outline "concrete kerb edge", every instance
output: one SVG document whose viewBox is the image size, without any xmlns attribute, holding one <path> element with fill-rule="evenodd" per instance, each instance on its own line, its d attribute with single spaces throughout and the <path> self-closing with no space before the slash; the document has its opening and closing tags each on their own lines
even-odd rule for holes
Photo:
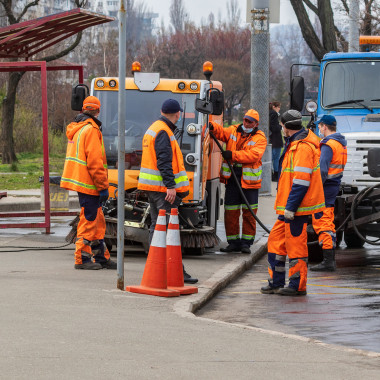
<svg viewBox="0 0 380 380">
<path fill-rule="evenodd" d="M 210 278 L 203 283 L 198 288 L 198 293 L 182 299 L 174 304 L 174 311 L 178 314 L 184 317 L 193 317 L 198 318 L 194 314 L 197 310 L 201 309 L 205 304 L 211 300 L 214 296 L 242 274 L 252 267 L 267 251 L 267 238 L 261 238 L 250 248 L 254 251 L 249 255 L 241 255 L 235 258 L 220 269 Z"/>
</svg>

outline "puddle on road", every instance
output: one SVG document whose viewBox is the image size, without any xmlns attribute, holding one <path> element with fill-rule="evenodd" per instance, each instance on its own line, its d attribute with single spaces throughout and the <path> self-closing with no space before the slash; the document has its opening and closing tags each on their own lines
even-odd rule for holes
<svg viewBox="0 0 380 380">
<path fill-rule="evenodd" d="M 255 266 L 236 282 L 231 285 L 201 310 L 197 314 L 198 316 L 273 330 L 317 339 L 327 343 L 336 344 L 372 351 L 380 352 L 380 275 L 378 266 L 380 265 L 380 249 L 370 249 L 337 251 L 337 259 L 338 269 L 335 273 L 309 272 L 308 285 L 308 295 L 304 297 L 287 297 L 276 295 L 264 295 L 259 292 L 260 288 L 266 285 L 268 276 L 267 271 L 266 257 L 262 258 Z"/>
</svg>

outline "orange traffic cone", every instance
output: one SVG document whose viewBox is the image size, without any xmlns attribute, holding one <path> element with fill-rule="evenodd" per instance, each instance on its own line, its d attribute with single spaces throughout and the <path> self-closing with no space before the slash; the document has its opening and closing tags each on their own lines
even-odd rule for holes
<svg viewBox="0 0 380 380">
<path fill-rule="evenodd" d="M 159 210 L 159 216 L 158 216 L 152 241 L 150 247 L 143 275 L 140 286 L 127 286 L 126 291 L 157 296 L 168 297 L 179 296 L 180 292 L 176 290 L 167 288 L 167 275 L 166 252 L 166 210 Z"/>
<path fill-rule="evenodd" d="M 169 289 L 178 290 L 181 294 L 191 294 L 198 293 L 198 288 L 193 286 L 184 286 L 184 282 L 181 247 L 179 225 L 178 213 L 178 209 L 172 208 L 167 232 L 166 241 L 167 263 L 167 284 Z"/>
</svg>

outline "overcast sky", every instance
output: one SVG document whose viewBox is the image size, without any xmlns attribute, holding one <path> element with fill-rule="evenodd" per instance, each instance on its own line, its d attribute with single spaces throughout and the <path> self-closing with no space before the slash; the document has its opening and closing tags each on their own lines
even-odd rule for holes
<svg viewBox="0 0 380 380">
<path fill-rule="evenodd" d="M 217 21 L 219 13 L 223 19 L 227 19 L 227 4 L 229 0 L 184 0 L 184 4 L 191 21 L 195 22 L 198 26 L 200 24 L 202 19 L 207 20 L 208 15 L 213 11 L 214 14 Z M 143 0 L 149 10 L 159 14 L 158 23 L 155 25 L 160 25 L 162 19 L 166 26 L 170 24 L 169 7 L 170 9 L 171 0 Z M 297 22 L 289 0 L 280 0 L 281 4 L 280 9 L 280 24 L 298 23 Z M 238 0 L 238 4 L 241 12 L 241 21 L 244 22 L 246 18 L 246 8 L 247 0 Z"/>
</svg>

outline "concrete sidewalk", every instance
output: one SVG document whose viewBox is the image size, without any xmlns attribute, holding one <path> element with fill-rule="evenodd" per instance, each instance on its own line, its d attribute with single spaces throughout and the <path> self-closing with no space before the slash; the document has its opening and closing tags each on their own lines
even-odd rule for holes
<svg viewBox="0 0 380 380">
<path fill-rule="evenodd" d="M 199 294 L 168 299 L 123 292 L 116 288 L 116 270 L 84 271 L 74 270 L 73 245 L 56 250 L 48 247 L 63 246 L 62 221 L 54 221 L 60 232 L 52 235 L 43 235 L 40 231 L 0 230 L 0 239 L 2 263 L 0 269 L 1 340 L 0 353 L 1 379 L 110 379 L 114 378 L 143 379 L 262 379 L 301 376 L 306 379 L 372 379 L 380 376 L 379 354 L 330 346 L 309 339 L 195 317 L 192 312 L 199 308 L 221 288 L 247 268 L 266 252 L 266 236 L 259 230 L 260 239 L 254 244 L 251 255 L 235 254 L 223 254 L 217 249 L 202 256 L 185 256 L 184 261 L 186 269 L 199 279 Z M 125 257 L 125 285 L 139 284 L 145 266 L 145 255 L 129 253 Z M 259 197 L 260 214 L 265 224 L 272 225 L 275 218 L 273 210 L 274 197 Z M 220 222 L 218 231 L 223 239 L 223 227 Z M 299 298 L 288 302 L 303 302 Z M 23 250 L 19 247 L 30 247 Z"/>
</svg>

